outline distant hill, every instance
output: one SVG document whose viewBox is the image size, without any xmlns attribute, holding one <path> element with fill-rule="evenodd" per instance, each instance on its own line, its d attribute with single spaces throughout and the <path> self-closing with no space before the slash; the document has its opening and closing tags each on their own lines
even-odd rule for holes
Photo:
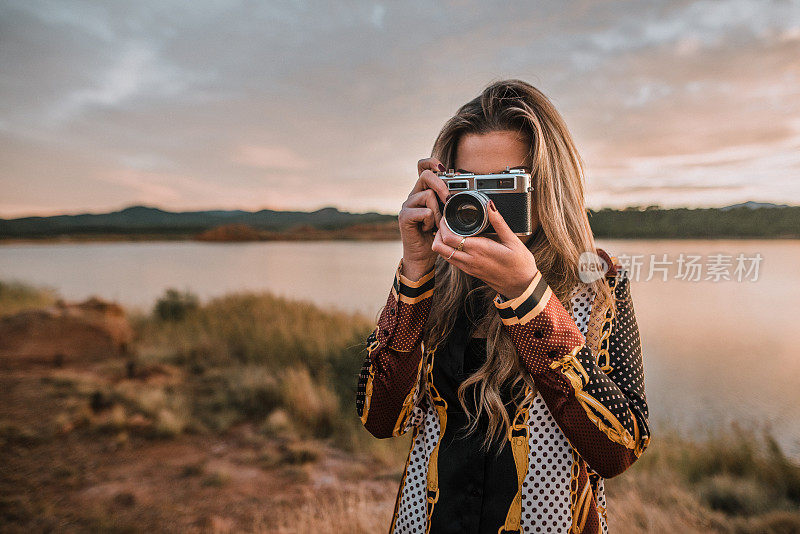
<svg viewBox="0 0 800 534">
<path fill-rule="evenodd" d="M 750 202 L 718 208 L 688 208 L 662 209 L 655 206 L 626 208 L 622 210 L 605 209 L 597 211 L 589 211 L 589 221 L 596 237 L 617 238 L 800 238 L 800 207 Z"/>
<path fill-rule="evenodd" d="M 253 212 L 238 210 L 217 210 L 172 212 L 153 207 L 137 205 L 110 213 L 0 219 L 0 240 L 23 239 L 197 239 L 209 241 L 282 240 L 313 239 L 399 239 L 396 216 L 374 213 L 349 213 L 330 207 L 311 212 L 262 210 Z M 596 237 L 605 238 L 800 238 L 800 207 L 750 201 L 719 208 L 686 208 L 664 209 L 657 206 L 633 207 L 618 209 L 589 210 L 589 220 Z"/>
<path fill-rule="evenodd" d="M 137 205 L 113 212 L 98 214 L 87 213 L 83 214 L 40 217 L 27 217 L 12 219 L 0 219 L 0 238 L 25 238 L 114 234 L 118 235 L 147 234 L 182 236 L 191 236 L 223 225 L 242 224 L 257 230 L 280 232 L 299 226 L 308 226 L 322 230 L 336 230 L 360 224 L 384 223 L 396 220 L 394 216 L 375 213 L 349 213 L 330 207 L 311 212 L 262 210 L 253 212 L 238 210 L 217 210 L 172 212 L 153 207 Z"/>
</svg>

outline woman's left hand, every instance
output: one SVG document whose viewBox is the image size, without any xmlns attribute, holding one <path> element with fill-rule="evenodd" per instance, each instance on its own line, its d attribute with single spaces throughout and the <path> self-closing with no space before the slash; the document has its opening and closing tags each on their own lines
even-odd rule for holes
<svg viewBox="0 0 800 534">
<path fill-rule="evenodd" d="M 483 281 L 507 299 L 519 297 L 531 283 L 538 270 L 533 255 L 518 236 L 514 234 L 496 208 L 490 200 L 488 212 L 488 219 L 498 236 L 498 240 L 478 235 L 467 237 L 461 251 L 456 250 L 463 238 L 452 232 L 442 219 L 432 245 L 432 250 L 444 258 L 452 265 L 466 273 Z"/>
</svg>

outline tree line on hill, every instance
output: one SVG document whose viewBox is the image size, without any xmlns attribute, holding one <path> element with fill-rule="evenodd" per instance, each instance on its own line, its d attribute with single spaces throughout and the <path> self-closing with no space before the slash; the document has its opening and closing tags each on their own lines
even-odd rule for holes
<svg viewBox="0 0 800 534">
<path fill-rule="evenodd" d="M 366 238 L 386 239 L 400 238 L 396 228 L 397 216 L 375 213 L 348 213 L 332 207 L 310 212 L 262 210 L 254 212 L 239 210 L 212 210 L 188 212 L 171 212 L 148 206 L 133 206 L 119 211 L 107 213 L 0 219 L 0 239 L 32 239 L 113 236 L 123 238 L 163 237 L 177 239 L 225 239 L 226 235 L 239 236 L 235 240 L 253 239 L 301 239 L 304 234 L 314 234 L 314 239 L 343 239 Z M 720 208 L 681 208 L 665 209 L 657 207 L 589 210 L 589 221 L 596 236 L 602 238 L 800 238 L 800 206 L 782 206 L 749 202 Z"/>
<path fill-rule="evenodd" d="M 618 210 L 606 209 L 595 211 L 589 211 L 589 220 L 595 236 L 607 238 L 800 238 L 800 206 L 761 206 L 753 208 L 746 205 L 721 208 L 686 208 L 664 209 L 655 208 Z"/>
</svg>

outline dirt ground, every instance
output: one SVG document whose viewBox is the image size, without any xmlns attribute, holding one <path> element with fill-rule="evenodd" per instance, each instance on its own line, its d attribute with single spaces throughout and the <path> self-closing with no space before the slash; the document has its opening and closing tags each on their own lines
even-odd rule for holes
<svg viewBox="0 0 800 534">
<path fill-rule="evenodd" d="M 384 531 L 388 527 L 400 475 L 367 458 L 356 458 L 318 442 L 298 444 L 262 436 L 249 425 L 238 425 L 222 435 L 183 434 L 169 438 L 142 437 L 128 431 L 101 431 L 89 424 L 79 425 L 65 424 L 62 413 L 74 408 L 75 398 L 64 393 L 52 379 L 63 371 L 42 363 L 0 369 L 0 422 L 2 426 L 0 476 L 0 530 L 7 532 L 72 531 L 291 532 L 322 531 L 363 532 Z M 88 365 L 70 372 L 93 373 L 93 368 Z M 102 416 L 104 407 L 98 406 L 98 416 Z"/>
<path fill-rule="evenodd" d="M 403 465 L 391 467 L 371 457 L 351 455 L 323 442 L 271 437 L 250 424 L 239 424 L 220 434 L 179 431 L 165 436 L 154 436 L 141 413 L 123 412 L 114 400 L 92 394 L 99 389 L 113 392 L 116 385 L 137 392 L 156 386 L 168 390 L 182 383 L 181 371 L 161 366 L 127 379 L 124 360 L 102 362 L 0 361 L 0 532 L 139 532 L 371 533 L 388 531 Z M 735 521 L 701 506 L 696 496 L 673 476 L 637 469 L 607 482 L 610 532 L 796 532 L 797 518 L 789 513 Z"/>
</svg>

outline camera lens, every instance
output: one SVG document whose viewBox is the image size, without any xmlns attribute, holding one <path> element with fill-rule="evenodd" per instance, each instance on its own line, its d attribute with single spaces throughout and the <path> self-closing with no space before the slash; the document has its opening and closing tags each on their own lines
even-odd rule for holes
<svg viewBox="0 0 800 534">
<path fill-rule="evenodd" d="M 488 224 L 488 216 L 486 208 L 488 202 L 488 198 L 485 194 L 475 191 L 466 191 L 454 195 L 446 204 L 444 210 L 444 217 L 445 222 L 452 231 L 458 235 L 465 236 L 470 236 L 478 234 L 485 229 Z"/>
<path fill-rule="evenodd" d="M 458 221 L 459 226 L 466 228 L 472 227 L 478 223 L 479 219 L 479 208 L 473 203 L 464 203 L 457 208 L 456 213 L 456 218 Z"/>
</svg>

